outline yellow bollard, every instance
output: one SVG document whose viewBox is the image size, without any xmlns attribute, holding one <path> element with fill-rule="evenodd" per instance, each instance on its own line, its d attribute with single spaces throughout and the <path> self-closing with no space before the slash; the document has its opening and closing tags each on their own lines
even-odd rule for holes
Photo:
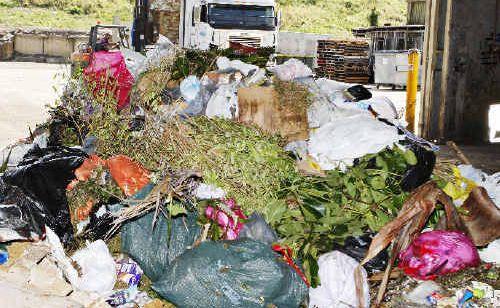
<svg viewBox="0 0 500 308">
<path fill-rule="evenodd" d="M 406 111 L 405 118 L 408 123 L 408 130 L 415 133 L 415 116 L 416 100 L 418 88 L 419 61 L 420 52 L 416 49 L 413 49 L 409 50 L 408 57 L 408 62 L 409 68 L 407 82 L 407 94 Z"/>
</svg>

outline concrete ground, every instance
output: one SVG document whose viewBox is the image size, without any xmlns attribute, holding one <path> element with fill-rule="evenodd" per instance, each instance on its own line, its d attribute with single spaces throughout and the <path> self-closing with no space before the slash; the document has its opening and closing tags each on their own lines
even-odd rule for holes
<svg viewBox="0 0 500 308">
<path fill-rule="evenodd" d="M 48 117 L 46 105 L 53 105 L 58 96 L 56 89 L 60 91 L 62 83 L 62 76 L 69 73 L 69 69 L 68 65 L 23 62 L 0 62 L 0 149 L 11 143 L 28 136 L 29 134 L 29 128 L 34 129 L 38 123 L 41 123 Z"/>
</svg>

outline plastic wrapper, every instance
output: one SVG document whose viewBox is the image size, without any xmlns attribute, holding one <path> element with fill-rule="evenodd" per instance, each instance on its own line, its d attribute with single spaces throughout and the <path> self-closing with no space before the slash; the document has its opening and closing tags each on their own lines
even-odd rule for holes
<svg viewBox="0 0 500 308">
<path fill-rule="evenodd" d="M 364 258 L 371 244 L 374 233 L 369 233 L 356 237 L 351 236 L 345 239 L 344 245 L 342 245 L 335 243 L 333 247 L 333 250 L 339 251 L 355 259 L 356 261 L 361 262 Z M 377 271 L 383 271 L 387 267 L 388 257 L 389 257 L 386 248 L 375 257 L 371 260 L 365 264 L 363 266 L 368 273 L 371 274 Z"/>
<path fill-rule="evenodd" d="M 237 241 L 205 242 L 192 249 L 187 251 L 170 264 L 159 281 L 153 282 L 153 289 L 170 302 L 180 307 L 264 307 L 271 305 L 278 307 L 298 307 L 306 295 L 307 287 L 294 269 L 277 258 L 277 254 L 272 251 L 269 245 L 251 240 L 246 239 Z"/>
<path fill-rule="evenodd" d="M 87 155 L 82 151 L 74 149 L 62 147 L 50 147 L 43 149 L 35 147 L 26 155 L 21 163 L 15 168 L 4 173 L 3 178 L 5 184 L 13 185 L 19 187 L 25 195 L 30 197 L 21 208 L 22 213 L 24 207 L 24 215 L 31 213 L 35 213 L 35 218 L 30 218 L 38 221 L 38 225 L 42 226 L 45 224 L 54 230 L 64 243 L 70 242 L 73 236 L 73 228 L 71 222 L 66 193 L 66 187 L 75 177 L 74 172 L 83 162 Z M 28 207 L 30 212 L 25 212 Z M 18 194 L 18 198 L 22 197 Z"/>
<path fill-rule="evenodd" d="M 150 182 L 149 173 L 147 170 L 142 167 L 139 163 L 135 162 L 130 158 L 126 156 L 122 155 L 110 157 L 106 162 L 107 166 L 113 179 L 127 196 L 132 196 L 140 190 L 146 185 Z"/>
<path fill-rule="evenodd" d="M 116 261 L 116 268 L 117 276 L 118 280 L 127 284 L 131 288 L 138 286 L 143 273 L 143 272 L 139 265 L 135 261 L 130 258 L 121 258 Z"/>
<path fill-rule="evenodd" d="M 423 280 L 432 280 L 440 276 L 459 271 L 469 267 L 474 267 L 480 265 L 480 259 L 476 248 L 470 239 L 462 233 L 454 231 L 445 231 L 437 230 L 423 233 L 412 242 L 408 248 L 399 254 L 399 262 L 398 266 L 408 275 L 415 278 Z"/>
<path fill-rule="evenodd" d="M 171 262 L 193 244 L 200 234 L 201 230 L 197 222 L 197 215 L 189 212 L 188 216 L 181 216 L 168 220 L 162 214 L 158 215 L 156 223 L 153 225 L 154 213 L 150 213 L 140 218 L 132 221 L 123 225 L 121 233 L 121 243 L 122 251 L 126 253 L 138 263 L 146 275 L 153 281 L 158 280 L 168 267 Z"/>
<path fill-rule="evenodd" d="M 126 65 L 125 60 L 121 52 L 98 51 L 93 53 L 89 65 L 85 68 L 83 72 L 86 80 L 90 85 L 94 92 L 94 95 L 113 95 L 117 102 L 117 109 L 122 109 L 128 105 L 130 101 L 130 93 L 134 82 L 134 78 L 127 68 Z"/>
<path fill-rule="evenodd" d="M 359 264 L 356 260 L 338 251 L 334 251 L 320 256 L 318 260 L 319 270 L 319 276 L 322 284 L 316 288 L 309 288 L 309 308 L 332 308 L 330 307 L 343 308 L 357 307 L 368 308 L 370 305 L 370 297 L 366 271 L 362 269 L 363 298 L 359 299 L 356 292 L 355 271 Z"/>
<path fill-rule="evenodd" d="M 459 165 L 458 168 L 462 177 L 472 181 L 477 185 L 485 188 L 489 196 L 500 210 L 500 171 L 492 175 L 489 175 L 479 169 L 477 169 L 470 165 Z"/>
</svg>

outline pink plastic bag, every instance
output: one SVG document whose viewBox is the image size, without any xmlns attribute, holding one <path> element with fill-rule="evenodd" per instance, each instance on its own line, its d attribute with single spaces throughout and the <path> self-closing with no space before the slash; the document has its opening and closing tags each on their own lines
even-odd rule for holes
<svg viewBox="0 0 500 308">
<path fill-rule="evenodd" d="M 84 74 L 88 83 L 93 87 L 94 95 L 107 95 L 111 92 L 117 100 L 117 109 L 120 110 L 127 106 L 130 101 L 130 92 L 134 83 L 133 75 L 129 72 L 126 66 L 125 60 L 121 52 L 98 51 L 93 53 L 90 63 L 84 70 Z"/>
<path fill-rule="evenodd" d="M 480 265 L 480 259 L 476 248 L 471 239 L 462 233 L 454 231 L 447 231 L 437 230 L 423 233 L 413 241 L 409 247 L 400 253 L 399 258 L 399 267 L 408 275 L 415 278 L 423 280 L 432 280 L 439 276 L 456 272 L 469 267 L 474 267 Z"/>
</svg>

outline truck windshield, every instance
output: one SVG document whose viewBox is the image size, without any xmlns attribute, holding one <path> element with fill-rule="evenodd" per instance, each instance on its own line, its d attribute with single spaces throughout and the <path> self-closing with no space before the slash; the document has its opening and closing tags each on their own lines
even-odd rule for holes
<svg viewBox="0 0 500 308">
<path fill-rule="evenodd" d="M 275 25 L 274 11 L 273 7 L 269 7 L 245 5 L 236 5 L 210 4 L 208 12 L 208 22 L 213 28 L 226 29 L 234 29 L 275 30 Z"/>
</svg>

